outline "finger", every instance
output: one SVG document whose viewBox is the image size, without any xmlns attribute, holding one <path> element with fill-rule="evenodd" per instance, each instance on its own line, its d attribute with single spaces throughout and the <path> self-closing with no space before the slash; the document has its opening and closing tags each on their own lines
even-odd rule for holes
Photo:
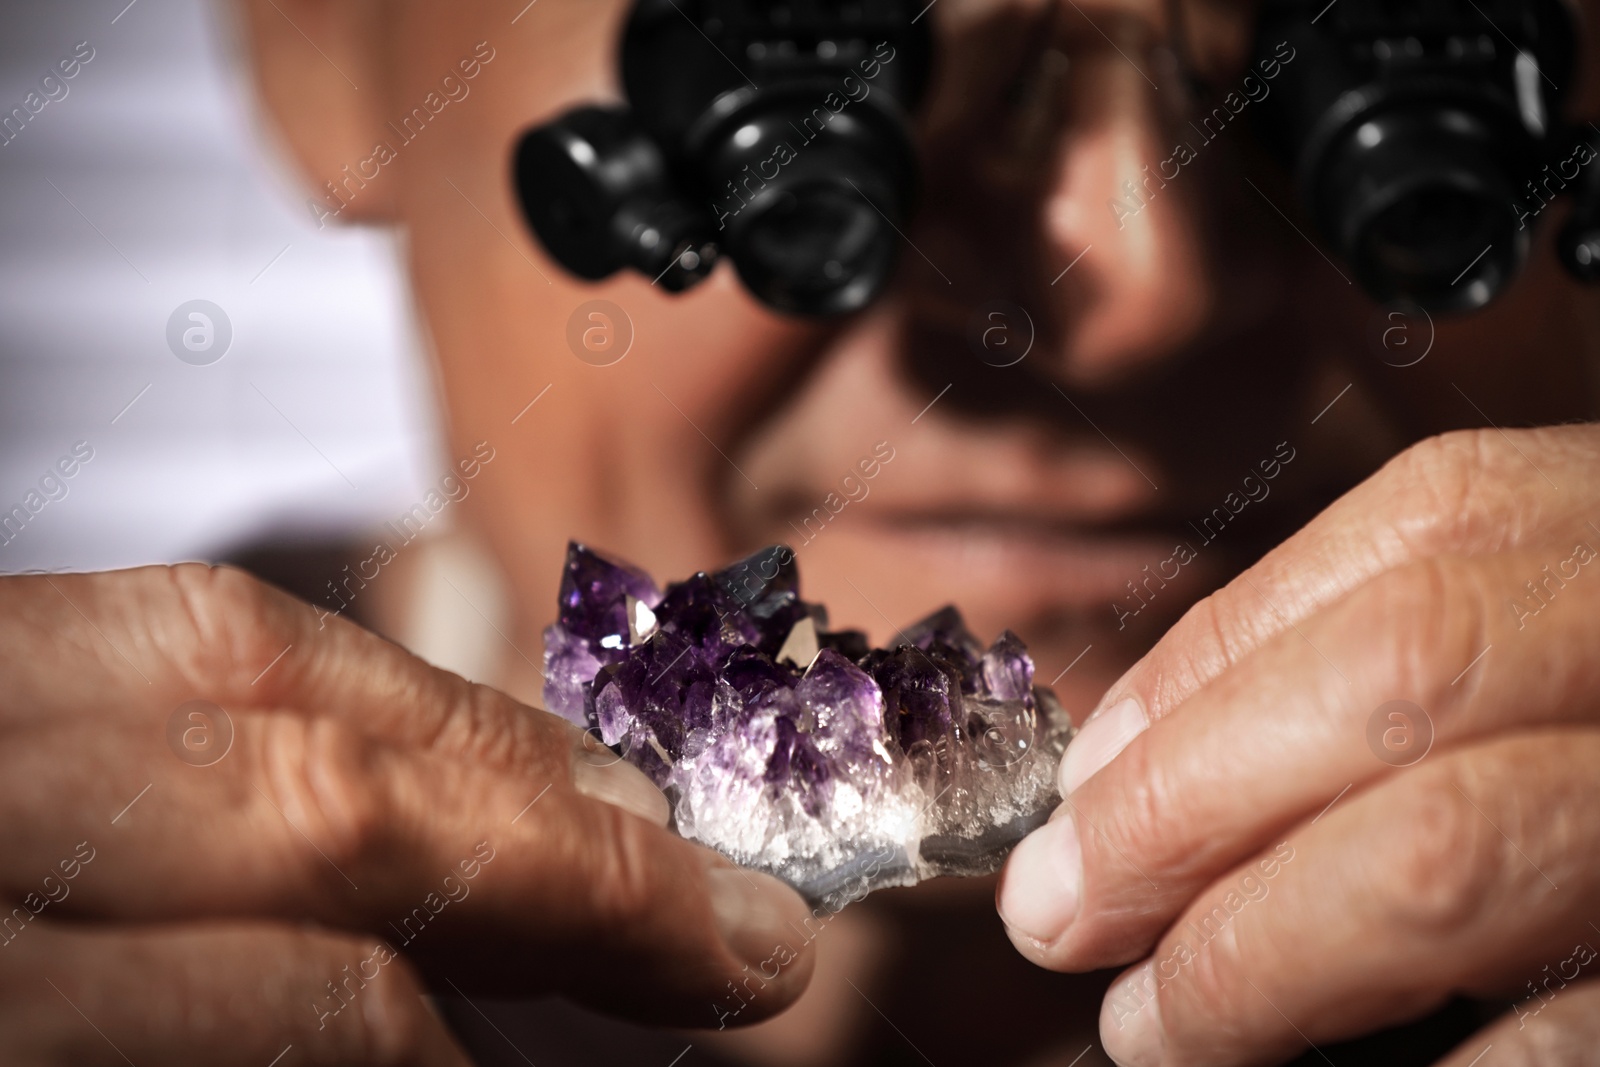
<svg viewBox="0 0 1600 1067">
<path fill-rule="evenodd" d="M 27 786 L 0 790 L 0 854 L 6 855 L 5 886 L 15 896 L 56 894 L 52 916 L 170 922 L 202 916 L 304 918 L 397 939 L 409 953 L 464 964 L 467 977 L 511 991 L 575 990 L 608 999 L 608 1006 L 708 1024 L 711 1004 L 750 968 L 766 966 L 765 993 L 742 1023 L 783 1008 L 805 986 L 811 960 L 771 962 L 779 944 L 791 944 L 808 913 L 798 895 L 772 878 L 751 874 L 645 820 L 579 793 L 573 781 L 577 749 L 537 753 L 526 773 L 504 774 L 433 753 L 390 747 L 332 720 L 250 712 L 238 716 L 232 750 L 211 767 L 193 767 L 174 758 L 154 730 L 76 722 L 31 734 L 29 747 L 0 748 L 0 781 Z M 620 762 L 588 773 L 640 776 Z M 40 871 L 56 875 L 49 886 L 35 884 Z"/>
<path fill-rule="evenodd" d="M 1088 969 L 1137 959 L 1201 887 L 1335 800 L 1340 793 L 1392 771 L 1385 707 L 1405 700 L 1412 730 L 1431 732 L 1434 753 L 1496 731 L 1596 717 L 1595 692 L 1600 691 L 1600 614 L 1585 581 L 1600 589 L 1600 566 L 1578 575 L 1529 625 L 1507 606 L 1527 575 L 1538 575 L 1548 556 L 1533 554 L 1429 560 L 1390 572 L 1260 649 L 1190 699 L 1180 711 L 1154 724 L 1067 799 L 1067 812 L 1023 842 L 1010 858 L 1001 885 L 999 907 L 1024 955 L 1057 969 Z"/>
<path fill-rule="evenodd" d="M 1494 1067 L 1576 1067 L 1594 1062 L 1595 1049 L 1600 1049 L 1600 981 L 1593 978 L 1542 991 L 1516 1005 L 1506 1016 L 1473 1037 L 1439 1063 L 1437 1067 L 1483 1067 L 1486 1050 L 1494 1050 Z"/>
<path fill-rule="evenodd" d="M 0 665 L 0 674 L 17 683 L 11 725 L 23 717 L 46 722 L 100 708 L 107 714 L 161 723 L 180 758 L 202 763 L 231 738 L 232 714 L 257 708 L 324 716 L 393 744 L 419 746 L 522 774 L 550 773 L 540 755 L 550 751 L 564 761 L 579 733 L 569 723 L 429 665 L 366 630 L 318 611 L 232 568 L 180 565 L 106 574 L 35 577 L 0 581 L 0 598 L 14 608 L 26 634 L 44 633 L 85 647 L 65 665 L 59 651 L 26 648 Z M 663 824 L 669 815 L 665 798 L 639 774 L 599 771 L 616 760 L 607 756 L 576 767 L 579 790 Z M 90 649 L 119 660 L 111 666 L 136 669 L 148 684 L 142 687 L 96 663 Z M 135 653 L 146 666 L 134 668 Z"/>
<path fill-rule="evenodd" d="M 1544 977 L 1543 966 L 1562 967 L 1565 982 L 1600 964 L 1588 918 L 1600 902 L 1600 871 L 1589 860 L 1600 848 L 1600 819 L 1593 815 L 1600 792 L 1591 770 L 1600 756 L 1600 730 L 1568 728 L 1514 737 L 1464 749 L 1377 785 L 1297 832 L 1271 859 L 1236 868 L 1207 888 L 1160 941 L 1152 957 L 1112 984 L 1101 1012 L 1101 1033 L 1109 1055 L 1124 1065 L 1270 1064 L 1325 1042 L 1379 1029 L 1425 1014 L 1459 991 L 1482 994 Z"/>
<path fill-rule="evenodd" d="M 181 705 L 196 699 L 218 704 L 227 712 L 271 708 L 330 717 L 398 744 L 415 745 L 508 764 L 524 751 L 528 709 L 504 696 L 429 665 L 369 631 L 291 597 L 233 568 L 187 564 L 98 574 L 24 576 L 0 582 L 0 643 L 14 654 L 0 664 L 0 688 L 13 697 L 4 713 L 8 722 L 39 721 L 96 708 L 104 715 L 164 721 Z"/>
<path fill-rule="evenodd" d="M 1104 696 L 1095 711 L 1135 701 L 1123 714 L 1158 720 L 1255 649 L 1385 571 L 1437 555 L 1471 556 L 1600 535 L 1585 522 L 1595 494 L 1600 428 L 1585 426 L 1512 431 L 1470 430 L 1429 438 L 1399 455 L 1232 582 L 1193 607 Z M 1084 761 L 1118 737 L 1111 725 L 1096 730 L 1087 725 L 1063 767 L 1065 792 L 1093 773 Z"/>
<path fill-rule="evenodd" d="M 470 1061 L 423 998 L 424 990 L 411 964 L 375 940 L 259 923 L 149 930 L 74 930 L 41 920 L 8 945 L 0 965 L 0 1062 L 41 1067 L 125 1067 L 129 1062 L 201 1066 L 215 1063 L 381 1065 L 385 1067 L 470 1067 Z"/>
</svg>

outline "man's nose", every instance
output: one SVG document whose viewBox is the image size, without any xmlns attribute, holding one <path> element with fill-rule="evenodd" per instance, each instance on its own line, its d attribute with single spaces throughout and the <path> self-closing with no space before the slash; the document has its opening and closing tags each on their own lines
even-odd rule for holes
<svg viewBox="0 0 1600 1067">
<path fill-rule="evenodd" d="M 1043 289 L 1053 321 L 1050 348 L 1039 352 L 1043 367 L 1066 384 L 1092 388 L 1139 375 L 1187 351 L 1212 317 L 1221 288 L 1203 227 L 1201 182 L 1192 169 L 1197 157 L 1182 122 L 1184 87 L 1173 63 L 1163 63 L 1154 28 L 1140 18 L 1100 19 L 1098 25 L 1078 27 L 1059 87 L 1063 119 L 1040 206 L 1039 258 L 1053 280 Z M 1069 4 L 1060 17 L 1088 22 L 1088 11 Z"/>
</svg>

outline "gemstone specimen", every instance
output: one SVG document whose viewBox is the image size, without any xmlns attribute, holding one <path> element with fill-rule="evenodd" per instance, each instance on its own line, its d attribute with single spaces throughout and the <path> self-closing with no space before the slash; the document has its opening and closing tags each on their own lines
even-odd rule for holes
<svg viewBox="0 0 1600 1067">
<path fill-rule="evenodd" d="M 1033 663 L 1020 639 L 1006 630 L 986 650 L 951 606 L 898 633 L 892 649 L 872 649 L 860 631 L 829 631 L 826 609 L 801 600 L 793 551 L 775 544 L 714 574 L 702 572 L 661 591 L 643 571 L 572 542 L 565 563 L 558 620 L 545 631 L 546 708 L 585 728 L 652 778 L 670 796 L 677 831 L 743 864 L 779 876 L 817 903 L 836 909 L 872 890 L 937 876 L 991 873 L 1020 838 L 1043 821 L 1057 802 L 1053 770 L 1074 729 L 1051 691 L 1033 685 Z"/>
</svg>

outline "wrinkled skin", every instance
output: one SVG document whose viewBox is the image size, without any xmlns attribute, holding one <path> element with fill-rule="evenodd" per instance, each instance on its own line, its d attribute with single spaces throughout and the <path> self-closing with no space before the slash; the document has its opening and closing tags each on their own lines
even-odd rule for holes
<svg viewBox="0 0 1600 1067">
<path fill-rule="evenodd" d="M 191 564 L 107 574 L 15 577 L 0 582 L 0 668 L 5 894 L 20 903 L 0 933 L 0 1059 L 9 1064 L 269 1062 L 291 1043 L 304 1063 L 442 1065 L 469 1062 L 418 994 L 558 990 L 645 1019 L 677 1018 L 713 999 L 807 910 L 792 890 L 669 834 L 664 799 L 637 771 L 584 743 L 576 727 L 423 664 L 395 646 L 233 571 Z M 750 1008 L 756 1018 L 781 1008 L 805 983 L 810 960 L 796 962 Z"/>
<path fill-rule="evenodd" d="M 1574 427 L 1507 433 L 1471 430 L 1433 439 L 1406 452 L 1180 621 L 1112 688 L 1060 767 L 1065 804 L 1011 856 L 997 899 L 1020 951 L 1058 970 L 1134 963 L 1111 987 L 1101 1013 L 1101 1037 L 1119 1064 L 1273 1064 L 1307 1047 L 1410 1019 L 1459 992 L 1526 1002 L 1445 1062 L 1462 1067 L 1491 1044 L 1511 1062 L 1578 1063 L 1594 1053 L 1600 984 L 1593 981 L 1600 874 L 1592 861 L 1600 842 L 1600 658 L 1600 429 Z"/>
</svg>

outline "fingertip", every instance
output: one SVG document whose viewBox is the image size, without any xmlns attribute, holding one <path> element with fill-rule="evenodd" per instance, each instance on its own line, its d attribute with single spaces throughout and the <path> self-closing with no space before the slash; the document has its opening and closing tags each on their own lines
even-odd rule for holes
<svg viewBox="0 0 1600 1067">
<path fill-rule="evenodd" d="M 1102 1004 L 1099 1020 L 1099 1030 L 1105 1052 L 1120 1067 L 1159 1067 L 1164 1058 L 1164 1044 L 1153 961 L 1146 961 L 1118 978 L 1108 989 Z"/>
<path fill-rule="evenodd" d="M 727 950 L 741 967 L 729 977 L 726 1006 L 740 1024 L 758 1021 L 782 1010 L 799 997 L 808 984 L 815 965 L 815 955 L 804 932 L 813 911 L 793 888 L 770 875 L 720 863 L 707 870 L 706 883 L 716 928 Z"/>
<path fill-rule="evenodd" d="M 1138 697 L 1126 696 L 1107 707 L 1095 712 L 1068 745 L 1057 770 L 1058 791 L 1067 798 L 1086 781 L 1106 766 L 1149 726 L 1149 718 Z"/>
<path fill-rule="evenodd" d="M 592 734 L 585 732 L 574 746 L 571 767 L 573 787 L 582 795 L 613 805 L 638 816 L 657 826 L 666 827 L 670 816 L 670 806 L 666 797 L 645 774 L 597 742 Z"/>
<path fill-rule="evenodd" d="M 359 1062 L 404 1064 L 419 1067 L 471 1067 L 471 1061 L 457 1042 L 416 972 L 406 962 L 398 962 L 378 972 L 369 988 L 363 983 L 353 1006 L 359 1014 L 361 1042 L 366 1054 Z"/>
<path fill-rule="evenodd" d="M 1050 820 L 1018 843 L 1002 871 L 996 891 L 996 907 L 1012 941 L 1026 957 L 1042 966 L 1052 966 L 1048 945 L 1059 939 L 1074 921 L 1080 910 L 1083 880 L 1081 851 L 1072 814 L 1059 808 Z"/>
</svg>

